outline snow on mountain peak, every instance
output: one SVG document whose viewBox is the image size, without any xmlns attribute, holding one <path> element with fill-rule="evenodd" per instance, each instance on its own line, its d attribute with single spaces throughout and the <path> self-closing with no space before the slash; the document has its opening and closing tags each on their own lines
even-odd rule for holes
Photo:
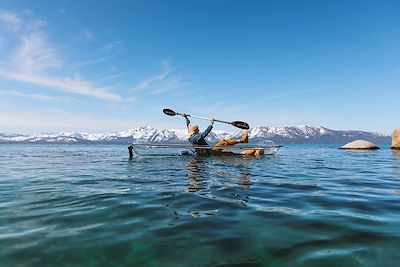
<svg viewBox="0 0 400 267">
<path fill-rule="evenodd" d="M 188 136 L 187 129 L 159 129 L 146 126 L 119 132 L 101 133 L 89 133 L 69 132 L 37 134 L 30 135 L 8 134 L 0 134 L 0 142 L 28 142 L 32 143 L 36 142 L 47 143 L 67 143 L 90 142 L 116 142 L 120 143 L 137 142 L 153 142 L 158 143 L 163 142 L 176 143 L 188 142 Z M 274 140 L 278 142 L 322 142 L 324 143 L 341 142 L 341 140 L 358 139 L 380 140 L 387 141 L 390 137 L 377 133 L 372 133 L 360 131 L 337 131 L 328 129 L 321 126 L 314 126 L 300 125 L 295 127 L 281 126 L 257 126 L 249 130 L 250 139 L 257 140 L 263 140 L 267 139 Z M 222 139 L 239 139 L 244 132 L 241 130 L 232 132 L 213 130 L 206 139 L 210 142 L 215 142 Z"/>
</svg>

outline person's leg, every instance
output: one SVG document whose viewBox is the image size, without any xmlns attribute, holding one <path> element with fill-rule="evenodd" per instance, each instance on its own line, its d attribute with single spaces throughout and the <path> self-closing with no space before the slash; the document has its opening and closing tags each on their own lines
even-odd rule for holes
<svg viewBox="0 0 400 267">
<path fill-rule="evenodd" d="M 264 155 L 264 149 L 256 149 L 255 153 L 253 154 L 256 156 L 260 156 Z"/>
<path fill-rule="evenodd" d="M 256 149 L 248 149 L 243 151 L 242 150 L 241 154 L 247 156 L 254 156 L 256 152 Z"/>
<path fill-rule="evenodd" d="M 248 143 L 248 132 L 246 131 L 242 136 L 240 140 L 223 140 L 219 142 L 215 145 L 215 147 L 228 146 L 232 146 L 239 143 Z"/>
<path fill-rule="evenodd" d="M 243 151 L 242 150 L 241 154 L 247 156 L 260 156 L 264 155 L 264 149 L 248 149 Z"/>
<path fill-rule="evenodd" d="M 245 131 L 240 140 L 241 143 L 248 143 L 249 135 L 248 137 L 248 133 L 249 132 Z"/>
<path fill-rule="evenodd" d="M 241 141 L 237 140 L 223 140 L 219 142 L 215 145 L 215 147 L 228 146 L 232 146 L 236 144 L 241 143 Z"/>
</svg>

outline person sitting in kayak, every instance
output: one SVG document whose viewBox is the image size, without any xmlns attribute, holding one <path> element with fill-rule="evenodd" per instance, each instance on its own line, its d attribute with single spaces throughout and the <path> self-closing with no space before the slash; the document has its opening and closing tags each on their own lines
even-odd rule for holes
<svg viewBox="0 0 400 267">
<path fill-rule="evenodd" d="M 193 145 L 200 146 L 209 146 L 205 139 L 207 136 L 211 131 L 213 127 L 214 121 L 214 119 L 211 120 L 210 124 L 206 129 L 204 132 L 200 133 L 200 131 L 198 125 L 192 124 L 190 122 L 187 115 L 186 114 L 182 114 L 182 115 L 186 120 L 189 136 L 189 140 Z M 247 130 L 243 135 L 240 140 L 223 140 L 219 142 L 214 147 L 231 146 L 240 143 L 248 143 L 248 135 Z M 211 154 L 211 150 L 209 149 L 199 149 L 199 151 L 195 150 L 198 154 L 202 155 L 206 154 L 207 155 Z"/>
<path fill-rule="evenodd" d="M 207 136 L 211 131 L 213 127 L 214 121 L 214 119 L 211 120 L 209 125 L 204 132 L 200 133 L 198 125 L 192 124 L 191 123 L 186 114 L 182 114 L 182 115 L 186 120 L 187 127 L 189 135 L 189 140 L 193 145 L 200 146 L 209 146 L 205 139 Z"/>
</svg>

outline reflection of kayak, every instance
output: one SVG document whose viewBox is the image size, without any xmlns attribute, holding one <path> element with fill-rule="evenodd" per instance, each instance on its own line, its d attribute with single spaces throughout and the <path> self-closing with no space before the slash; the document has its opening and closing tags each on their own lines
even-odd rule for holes
<svg viewBox="0 0 400 267">
<path fill-rule="evenodd" d="M 279 146 L 270 141 L 263 141 L 262 143 L 250 144 L 239 144 L 232 146 L 215 147 L 211 146 L 194 146 L 190 144 L 171 144 L 149 143 L 134 143 L 130 145 L 134 149 L 135 154 L 140 155 L 194 155 L 192 156 L 200 155 L 223 156 L 231 156 L 235 155 L 246 156 L 251 156 L 272 155 L 276 153 L 281 146 Z"/>
</svg>

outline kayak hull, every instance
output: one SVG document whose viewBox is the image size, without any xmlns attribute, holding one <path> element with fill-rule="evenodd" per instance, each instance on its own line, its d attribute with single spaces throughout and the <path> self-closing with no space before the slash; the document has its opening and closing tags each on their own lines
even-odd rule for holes
<svg viewBox="0 0 400 267">
<path fill-rule="evenodd" d="M 145 143 L 147 144 L 139 143 L 138 144 L 132 143 L 132 148 L 136 155 L 143 156 L 160 156 L 165 155 L 174 156 L 256 156 L 271 155 L 276 154 L 281 146 L 274 145 L 266 146 L 259 146 L 243 145 L 220 147 L 212 147 L 204 146 L 198 147 L 190 145 L 182 144 L 161 144 Z"/>
</svg>

